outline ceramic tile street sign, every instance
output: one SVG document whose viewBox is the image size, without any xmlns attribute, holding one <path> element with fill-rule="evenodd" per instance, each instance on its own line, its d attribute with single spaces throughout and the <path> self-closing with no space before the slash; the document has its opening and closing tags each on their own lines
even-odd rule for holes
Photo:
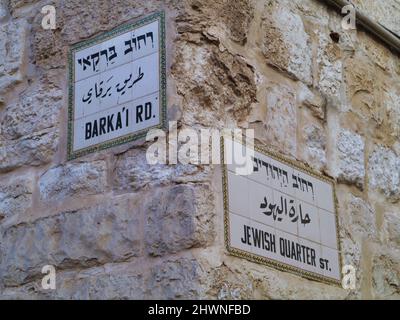
<svg viewBox="0 0 400 320">
<path fill-rule="evenodd" d="M 340 283 L 341 273 L 337 232 L 338 228 L 334 184 L 331 179 L 315 173 L 275 154 L 256 148 L 253 156 L 249 157 L 253 165 L 253 172 L 249 175 L 235 175 L 235 165 L 226 165 L 224 172 L 225 236 L 228 251 L 237 256 L 276 267 L 285 271 L 290 271 L 312 279 L 336 284 Z M 242 151 L 243 145 L 236 141 L 232 144 L 225 138 L 223 155 L 226 160 L 228 154 Z"/>
<path fill-rule="evenodd" d="M 131 141 L 139 137 L 143 137 L 150 128 L 160 128 L 165 126 L 166 112 L 165 92 L 166 88 L 165 61 L 165 29 L 164 14 L 160 12 L 147 17 L 138 22 L 126 24 L 90 40 L 74 45 L 70 52 L 69 125 L 68 158 L 72 159 L 85 154 Z"/>
</svg>

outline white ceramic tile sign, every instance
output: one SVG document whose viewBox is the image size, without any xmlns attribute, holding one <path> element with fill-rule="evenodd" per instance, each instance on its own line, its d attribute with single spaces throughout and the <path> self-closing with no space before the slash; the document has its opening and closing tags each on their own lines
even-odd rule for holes
<svg viewBox="0 0 400 320">
<path fill-rule="evenodd" d="M 235 175 L 235 165 L 227 165 L 225 172 L 226 185 L 225 196 L 225 211 L 227 243 L 228 249 L 234 253 L 284 269 L 290 270 L 312 278 L 326 280 L 332 282 L 339 282 L 341 278 L 337 232 L 337 224 L 333 182 L 321 176 L 308 173 L 296 165 L 265 152 L 260 152 L 256 150 L 251 158 L 253 165 L 253 172 L 249 175 Z M 236 141 L 233 145 L 233 152 L 241 151 L 244 146 Z M 232 147 L 225 143 L 225 154 L 232 151 Z"/>
<path fill-rule="evenodd" d="M 164 23 L 163 14 L 156 14 L 143 20 L 133 24 L 123 26 L 98 37 L 72 47 L 70 59 L 71 67 L 69 130 L 70 136 L 69 154 L 73 157 L 86 152 L 90 152 L 132 140 L 140 133 L 143 134 L 148 129 L 162 125 L 165 90 L 165 78 Z"/>
</svg>

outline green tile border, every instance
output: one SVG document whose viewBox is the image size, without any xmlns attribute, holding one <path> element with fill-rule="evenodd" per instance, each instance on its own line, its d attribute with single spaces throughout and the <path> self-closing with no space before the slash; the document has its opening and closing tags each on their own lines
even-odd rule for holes
<svg viewBox="0 0 400 320">
<path fill-rule="evenodd" d="M 165 11 L 159 11 L 139 20 L 133 22 L 129 22 L 117 27 L 110 31 L 103 33 L 92 38 L 72 45 L 68 54 L 68 64 L 69 68 L 68 75 L 68 131 L 67 154 L 67 160 L 72 160 L 85 155 L 127 143 L 145 137 L 148 131 L 152 129 L 158 128 L 167 130 L 167 103 L 166 92 L 167 88 L 166 69 L 165 29 Z M 138 132 L 121 137 L 79 150 L 73 151 L 74 115 L 74 87 L 75 69 L 73 57 L 76 51 L 81 50 L 107 40 L 124 33 L 127 31 L 141 27 L 158 20 L 159 22 L 159 46 L 160 52 L 159 56 L 160 62 L 160 97 L 161 102 L 160 123 L 157 125 Z"/>
</svg>

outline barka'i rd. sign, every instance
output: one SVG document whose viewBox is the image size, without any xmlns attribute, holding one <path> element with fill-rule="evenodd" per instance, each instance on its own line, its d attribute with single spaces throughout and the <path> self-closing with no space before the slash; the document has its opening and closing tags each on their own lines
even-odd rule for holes
<svg viewBox="0 0 400 320">
<path fill-rule="evenodd" d="M 225 165 L 223 176 L 225 216 L 225 238 L 227 249 L 231 254 L 274 267 L 284 271 L 290 271 L 310 279 L 317 280 L 328 283 L 339 284 L 341 279 L 341 265 L 339 257 L 338 228 L 334 180 L 312 172 L 308 169 L 278 155 L 256 147 L 253 156 L 249 157 L 254 168 L 250 175 L 235 175 L 237 166 L 231 164 Z M 241 151 L 245 147 L 237 141 L 224 139 L 223 156 L 226 160 L 228 155 Z"/>
<path fill-rule="evenodd" d="M 166 116 L 165 31 L 164 13 L 160 12 L 147 17 L 138 22 L 126 24 L 94 38 L 75 45 L 71 48 L 69 59 L 70 76 L 69 91 L 68 158 L 72 159 L 88 153 L 125 143 L 144 136 L 149 129 L 165 127 Z"/>
</svg>

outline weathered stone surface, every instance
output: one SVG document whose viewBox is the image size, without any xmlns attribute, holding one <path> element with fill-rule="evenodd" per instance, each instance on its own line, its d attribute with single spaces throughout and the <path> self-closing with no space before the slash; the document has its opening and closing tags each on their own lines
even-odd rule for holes
<svg viewBox="0 0 400 320">
<path fill-rule="evenodd" d="M 22 80 L 23 76 L 21 69 L 26 50 L 25 48 L 26 44 L 25 42 L 27 31 L 26 33 L 27 26 L 26 22 L 22 20 L 13 21 L 0 26 L 0 93 L 4 94 L 4 91 Z"/>
<path fill-rule="evenodd" d="M 243 45 L 246 41 L 248 36 L 249 26 L 254 16 L 253 2 L 249 0 L 240 0 L 233 2 L 228 2 L 221 0 L 208 1 L 200 0 L 190 0 L 189 2 L 191 9 L 195 10 L 194 19 L 201 20 L 204 25 L 206 21 L 209 28 L 219 28 L 224 33 L 224 37 L 228 38 Z"/>
<path fill-rule="evenodd" d="M 384 214 L 384 221 L 383 225 L 384 235 L 389 244 L 395 247 L 399 248 L 400 246 L 400 216 L 399 212 L 388 212 Z"/>
<path fill-rule="evenodd" d="M 11 143 L 3 146 L 0 145 L 0 172 L 5 172 L 23 166 L 38 166 L 49 163 L 52 159 L 57 148 L 58 142 L 58 132 L 48 129 L 49 130 L 44 130 L 22 138 Z"/>
<path fill-rule="evenodd" d="M 392 87 L 389 90 L 384 92 L 384 107 L 386 110 L 387 121 L 388 125 L 387 128 L 391 136 L 396 138 L 400 137 L 400 108 L 398 107 L 400 104 L 400 88 Z"/>
<path fill-rule="evenodd" d="M 83 271 L 77 274 L 73 272 L 68 272 L 60 277 L 57 290 L 51 298 L 60 299 L 99 300 L 113 300 L 140 299 L 144 298 L 144 283 L 143 275 L 139 272 L 128 269 L 129 265 L 126 267 L 117 266 L 112 268 L 107 267 L 95 268 L 88 271 Z"/>
<path fill-rule="evenodd" d="M 183 122 L 189 125 L 195 125 L 199 123 L 205 123 L 209 127 L 222 128 L 226 122 L 236 121 L 235 119 L 239 119 L 239 121 L 245 121 L 249 114 L 251 109 L 251 104 L 256 101 L 256 90 L 253 69 L 247 64 L 243 58 L 237 55 L 233 55 L 225 50 L 222 52 L 216 47 L 205 44 L 201 45 L 190 45 L 182 41 L 177 44 L 177 55 L 175 59 L 175 63 L 172 68 L 173 75 L 177 83 L 177 93 L 183 96 L 185 103 L 185 108 L 183 114 Z"/>
<path fill-rule="evenodd" d="M 151 299 L 197 299 L 201 293 L 201 288 L 199 284 L 199 278 L 202 272 L 201 267 L 195 259 L 181 258 L 176 260 L 169 260 L 161 263 L 151 268 L 151 275 L 146 283 L 147 291 L 147 296 Z"/>
<path fill-rule="evenodd" d="M 318 38 L 317 60 L 318 68 L 318 76 L 317 80 L 316 85 L 322 92 L 328 96 L 332 97 L 339 98 L 341 90 L 343 74 L 342 76 L 342 66 L 341 53 L 338 45 L 333 42 L 330 38 L 326 30 L 323 30 L 326 32 L 317 32 Z"/>
<path fill-rule="evenodd" d="M 19 177 L 7 182 L 2 182 L 0 186 L 0 221 L 5 218 L 8 218 L 14 215 L 23 214 L 28 210 L 32 204 L 32 195 L 34 187 L 34 180 L 32 176 L 26 176 L 22 177 Z"/>
<path fill-rule="evenodd" d="M 51 200 L 57 201 L 74 196 L 85 196 L 97 194 L 104 192 L 107 187 L 107 166 L 105 161 L 100 160 L 88 163 L 79 163 L 75 164 L 71 163 L 51 169 L 48 171 L 40 178 L 39 183 L 40 194 L 42 199 L 47 201 Z"/>
<path fill-rule="evenodd" d="M 392 201 L 396 201 L 400 199 L 400 157 L 395 154 L 392 150 L 381 146 L 377 146 L 369 157 L 368 176 L 369 174 L 369 186 L 371 190 L 377 190 L 381 192 Z"/>
<path fill-rule="evenodd" d="M 10 8 L 13 10 L 24 6 L 38 2 L 40 1 L 38 0 L 9 0 L 10 4 Z"/>
<path fill-rule="evenodd" d="M 351 196 L 347 209 L 344 213 L 346 217 L 345 221 L 347 221 L 343 227 L 349 230 L 353 238 L 358 239 L 367 238 L 372 239 L 376 238 L 377 234 L 376 216 L 375 212 L 371 206 L 366 203 L 363 199 L 357 197 Z"/>
<path fill-rule="evenodd" d="M 363 188 L 365 175 L 365 165 L 364 154 L 365 144 L 363 138 L 359 135 L 347 130 L 342 130 L 339 134 L 337 142 L 338 154 L 338 179 L 344 182 L 357 185 L 359 188 Z"/>
<path fill-rule="evenodd" d="M 326 10 L 324 4 L 317 1 L 309 0 L 278 0 L 283 4 L 287 6 L 296 8 L 300 12 L 303 19 L 309 23 L 311 22 L 313 24 L 314 30 L 328 25 L 329 21 L 329 14 L 330 12 Z"/>
<path fill-rule="evenodd" d="M 141 242 L 139 216 L 138 212 L 134 208 L 138 207 L 139 198 L 120 197 L 91 208 L 73 212 L 66 212 L 49 217 L 40 219 L 28 224 L 21 224 L 3 231 L 1 247 L 0 271 L 5 285 L 10 286 L 18 285 L 41 276 L 41 268 L 45 265 L 54 265 L 57 269 L 72 268 L 81 268 L 100 265 L 112 261 L 124 261 L 140 254 L 141 248 Z"/>
<path fill-rule="evenodd" d="M 375 63 L 378 67 L 384 70 L 389 72 L 397 67 L 393 65 L 394 59 L 389 47 L 384 46 L 377 46 L 377 39 L 370 37 L 367 35 L 362 35 L 362 41 L 358 41 L 359 46 L 357 49 L 363 51 L 367 55 L 369 59 Z"/>
<path fill-rule="evenodd" d="M 41 279 L 22 286 L 6 288 L 0 295 L 0 299 L 25 300 L 34 300 L 38 299 L 45 300 L 61 299 L 68 300 L 107 300 L 144 299 L 143 275 L 139 272 L 129 269 L 133 267 L 129 264 L 121 264 L 108 267 L 99 267 L 86 270 L 80 272 L 76 271 L 57 272 L 56 277 L 56 290 L 43 290 L 41 284 Z"/>
<path fill-rule="evenodd" d="M 208 259 L 214 259 L 219 262 L 217 265 L 212 267 L 206 277 L 201 280 L 207 284 L 204 285 L 207 289 L 205 293 L 206 297 L 210 299 L 229 300 L 249 299 L 255 291 L 254 289 L 253 282 L 245 270 L 239 267 L 240 262 L 231 268 L 225 264 L 218 261 L 221 257 L 215 257 L 209 256 Z"/>
<path fill-rule="evenodd" d="M 383 110 L 379 101 L 380 99 L 380 84 L 377 78 L 378 72 L 372 62 L 362 54 L 358 54 L 355 56 L 346 60 L 344 68 L 345 81 L 347 85 L 347 95 L 349 103 L 351 103 L 352 111 L 356 113 L 366 120 L 373 119 L 377 125 L 382 124 L 382 120 Z"/>
<path fill-rule="evenodd" d="M 54 127 L 58 122 L 58 118 L 59 110 L 62 105 L 63 92 L 59 90 L 54 90 L 50 91 L 42 87 L 35 89 L 29 89 L 21 95 L 19 99 L 14 103 L 9 105 L 5 110 L 1 123 L 3 135 L 6 139 L 17 139 L 31 134 L 40 131 Z"/>
<path fill-rule="evenodd" d="M 204 245 L 211 241 L 213 238 L 212 219 L 213 215 L 210 206 L 212 199 L 209 188 L 203 185 L 196 186 L 186 185 L 180 185 L 169 188 L 162 189 L 154 193 L 154 197 L 146 207 L 147 218 L 145 229 L 145 236 L 146 250 L 150 255 L 157 256 L 163 255 L 167 253 L 175 253 L 187 249 Z"/>
<path fill-rule="evenodd" d="M 346 298 L 349 293 L 345 290 L 338 286 L 325 285 L 321 283 L 317 283 L 308 290 L 304 290 L 304 286 L 306 286 L 307 281 L 299 277 L 293 276 L 289 274 L 268 272 L 267 281 L 262 281 L 262 277 L 260 273 L 255 279 L 256 289 L 259 293 L 264 295 L 263 299 L 280 300 L 284 299 L 297 300 L 313 300 L 317 299 L 324 300 L 342 300 Z"/>
<path fill-rule="evenodd" d="M 326 100 L 321 94 L 316 91 L 311 91 L 308 87 L 304 85 L 300 85 L 299 87 L 298 96 L 299 103 L 309 108 L 312 112 L 314 116 L 321 120 L 324 120 L 325 118 Z"/>
<path fill-rule="evenodd" d="M 319 299 L 342 299 L 347 296 L 347 292 L 339 287 L 322 284 L 316 282 L 305 291 L 304 286 L 308 281 L 293 274 L 282 272 L 257 264 L 248 265 L 240 259 L 234 258 L 234 260 L 226 259 L 220 265 L 212 267 L 207 275 L 201 280 L 208 284 L 204 286 L 208 289 L 205 293 L 206 297 L 210 299 L 226 299 L 230 300 L 249 299 L 270 299 L 274 300 L 289 299 L 304 299 L 308 300 L 315 299 L 315 295 L 318 295 Z M 219 259 L 213 256 L 208 259 Z"/>
<path fill-rule="evenodd" d="M 309 37 L 305 31 L 304 25 L 301 16 L 275 1 L 268 0 L 265 6 L 266 9 L 263 18 L 262 27 L 265 33 L 262 49 L 266 59 L 269 63 L 278 68 L 285 71 L 308 84 L 312 83 L 311 61 L 310 42 Z"/>
<path fill-rule="evenodd" d="M 2 21 L 8 14 L 8 0 L 0 0 L 0 21 Z"/>
<path fill-rule="evenodd" d="M 338 192 L 338 198 L 339 208 L 338 212 L 339 224 L 339 237 L 341 252 L 341 257 L 343 266 L 348 265 L 354 267 L 356 274 L 356 290 L 347 291 L 350 299 L 361 299 L 361 294 L 362 280 L 364 276 L 364 269 L 362 263 L 365 259 L 370 259 L 365 254 L 363 250 L 364 244 L 377 240 L 377 229 L 376 214 L 373 208 L 362 199 L 351 194 L 347 189 Z"/>
<path fill-rule="evenodd" d="M 148 164 L 146 157 L 146 149 L 137 149 L 126 152 L 118 157 L 115 167 L 114 189 L 122 191 L 135 191 L 152 188 L 159 185 L 167 185 L 173 183 L 196 182 L 206 181 L 209 176 L 209 167 L 204 168 L 194 165 L 185 165 L 181 164 L 173 165 L 162 164 L 152 165 Z"/>
<path fill-rule="evenodd" d="M 373 260 L 373 270 L 372 274 L 373 278 L 373 291 L 375 299 L 400 299 L 400 264 L 399 253 L 397 249 L 390 249 L 384 248 L 378 248 Z"/>
<path fill-rule="evenodd" d="M 304 128 L 305 139 L 307 146 L 305 150 L 307 163 L 313 164 L 316 168 L 321 169 L 326 166 L 326 134 L 321 126 L 314 125 L 310 125 Z"/>
<path fill-rule="evenodd" d="M 295 92 L 289 87 L 284 85 L 274 84 L 269 86 L 266 93 L 267 97 L 267 118 L 264 124 L 266 139 L 267 143 L 284 153 L 294 155 L 296 151 L 297 143 L 296 134 L 297 136 L 297 109 L 295 103 Z M 285 131 L 281 129 L 285 127 Z"/>
<path fill-rule="evenodd" d="M 128 263 L 112 264 L 102 267 L 91 268 L 83 271 L 57 271 L 56 286 L 56 291 L 42 290 L 40 279 L 19 287 L 7 287 L 0 295 L 0 299 L 20 299 L 24 300 L 49 299 L 109 300 L 134 299 L 197 299 L 201 294 L 200 279 L 202 271 L 198 262 L 191 258 L 182 257 L 178 259 L 170 259 L 153 264 L 148 261 L 142 261 L 147 264 L 147 268 L 138 268 L 137 264 Z"/>
</svg>

